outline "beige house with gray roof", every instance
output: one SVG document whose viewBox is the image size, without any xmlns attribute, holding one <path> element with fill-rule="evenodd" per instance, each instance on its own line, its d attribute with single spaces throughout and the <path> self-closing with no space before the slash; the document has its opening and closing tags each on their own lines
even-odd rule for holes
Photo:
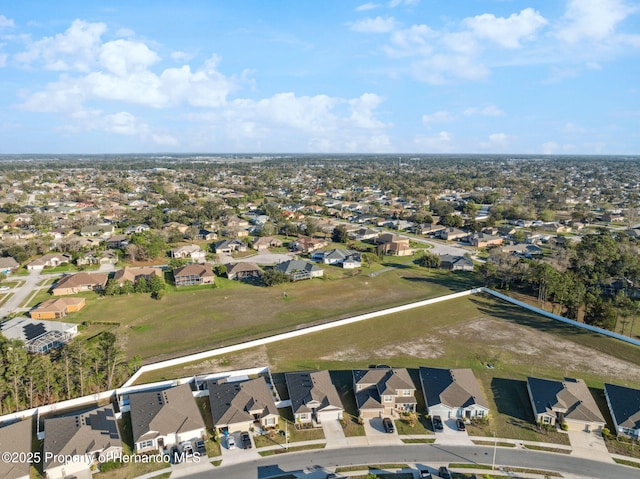
<svg viewBox="0 0 640 479">
<path fill-rule="evenodd" d="M 263 377 L 240 381 L 229 382 L 225 379 L 208 381 L 209 397 L 213 421 L 216 428 L 222 432 L 230 433 L 250 430 L 253 427 L 265 429 L 277 427 L 279 415 L 272 393 Z"/>
<path fill-rule="evenodd" d="M 489 412 L 488 403 L 471 369 L 452 369 L 420 367 L 419 374 L 429 416 L 439 416 L 444 420 L 451 418 L 461 418 L 468 419 L 487 416 Z"/>
<path fill-rule="evenodd" d="M 369 418 L 389 416 L 403 412 L 411 412 L 416 410 L 415 386 L 406 368 L 384 368 L 381 369 L 353 370 L 354 391 L 358 409 L 362 418 Z"/>
<path fill-rule="evenodd" d="M 565 378 L 561 381 L 527 377 L 527 386 L 536 422 L 544 424 L 555 425 L 565 422 L 570 430 L 599 431 L 605 426 L 605 420 L 587 386 L 583 379 Z"/>
<path fill-rule="evenodd" d="M 292 408 L 296 423 L 311 423 L 315 426 L 319 426 L 324 422 L 340 420 L 344 409 L 337 390 L 331 379 L 328 371 L 286 373 L 285 377 Z"/>
<path fill-rule="evenodd" d="M 43 469 L 48 479 L 63 479 L 74 476 L 89 473 L 92 465 L 98 462 L 98 458 L 113 458 L 121 456 L 123 450 L 114 410 L 110 404 L 84 413 L 52 418 L 44 420 L 44 429 L 45 435 L 43 451 L 44 464 Z M 67 456 L 74 459 L 66 460 Z"/>
<path fill-rule="evenodd" d="M 188 440 L 200 439 L 205 436 L 205 425 L 188 383 L 178 386 L 162 390 L 140 392 L 129 395 L 129 401 L 133 438 L 136 452 L 145 452 L 161 450 Z"/>
</svg>

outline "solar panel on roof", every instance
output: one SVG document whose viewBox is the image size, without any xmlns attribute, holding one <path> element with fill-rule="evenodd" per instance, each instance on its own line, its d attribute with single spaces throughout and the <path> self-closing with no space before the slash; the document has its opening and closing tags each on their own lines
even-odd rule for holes
<svg viewBox="0 0 640 479">
<path fill-rule="evenodd" d="M 24 334 L 26 341 L 30 341 L 40 336 L 46 332 L 46 329 L 43 323 L 38 323 L 34 324 L 28 324 L 23 326 Z"/>
</svg>

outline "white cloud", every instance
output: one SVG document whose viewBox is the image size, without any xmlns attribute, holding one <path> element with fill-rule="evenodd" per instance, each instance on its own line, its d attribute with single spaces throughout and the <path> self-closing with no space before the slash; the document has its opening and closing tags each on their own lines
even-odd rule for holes
<svg viewBox="0 0 640 479">
<path fill-rule="evenodd" d="M 481 64 L 475 63 L 472 58 L 466 56 L 451 54 L 447 55 L 443 54 L 439 54 L 419 61 L 414 62 L 411 66 L 411 73 L 415 79 L 436 85 L 445 84 L 453 79 L 474 80 L 480 80 L 486 78 L 490 73 L 488 68 Z"/>
<path fill-rule="evenodd" d="M 103 44 L 99 56 L 100 64 L 104 67 L 111 73 L 121 77 L 145 71 L 152 65 L 160 60 L 159 56 L 142 43 L 125 40 L 120 39 Z"/>
<path fill-rule="evenodd" d="M 370 93 L 366 93 L 355 99 L 349 100 L 349 107 L 351 111 L 351 115 L 349 119 L 352 126 L 359 128 L 381 128 L 385 125 L 379 120 L 374 117 L 374 110 L 381 104 L 382 98 L 377 95 Z"/>
<path fill-rule="evenodd" d="M 562 25 L 557 34 L 559 38 L 570 43 L 576 43 L 583 39 L 602 40 L 614 33 L 617 24 L 626 18 L 629 14 L 633 13 L 635 9 L 627 5 L 621 0 L 570 0 Z"/>
<path fill-rule="evenodd" d="M 374 18 L 368 18 L 354 22 L 350 24 L 350 29 L 357 32 L 366 33 L 387 33 L 392 31 L 396 27 L 397 23 L 394 17 L 384 17 L 378 16 Z"/>
<path fill-rule="evenodd" d="M 453 142 L 454 138 L 452 134 L 446 131 L 441 131 L 438 135 L 432 136 L 418 136 L 414 138 L 414 144 L 420 148 L 425 153 L 445 153 L 455 151 L 455 146 Z"/>
<path fill-rule="evenodd" d="M 13 20 L 8 18 L 3 15 L 0 15 L 0 28 L 11 28 L 15 26 L 14 22 Z"/>
<path fill-rule="evenodd" d="M 560 148 L 560 146 L 557 142 L 553 141 L 543 143 L 541 147 L 541 153 L 547 155 L 556 153 Z"/>
<path fill-rule="evenodd" d="M 466 116 L 480 115 L 481 116 L 497 117 L 505 115 L 503 110 L 494 105 L 488 105 L 481 108 L 468 108 L 464 110 L 463 114 Z"/>
<path fill-rule="evenodd" d="M 43 62 L 45 68 L 51 70 L 88 72 L 96 65 L 96 61 L 101 45 L 101 36 L 108 30 L 104 23 L 90 23 L 80 20 L 74 20 L 69 28 L 63 34 L 58 34 L 53 37 L 46 37 L 29 45 L 28 49 L 15 55 L 16 60 L 23 63 L 31 64 L 37 61 Z"/>
<path fill-rule="evenodd" d="M 510 138 L 507 134 L 503 133 L 495 133 L 488 136 L 488 141 L 480 143 L 480 146 L 484 149 L 492 151 L 505 151 L 508 149 Z"/>
<path fill-rule="evenodd" d="M 174 147 L 180 144 L 178 140 L 170 134 L 162 133 L 155 133 L 150 135 L 151 138 L 156 144 L 164 146 L 172 146 Z"/>
<path fill-rule="evenodd" d="M 105 122 L 104 129 L 109 132 L 126 135 L 134 135 L 148 132 L 148 125 L 138 123 L 134 115 L 127 112 L 119 112 L 115 114 L 105 116 L 104 121 Z"/>
<path fill-rule="evenodd" d="M 373 10 L 378 8 L 382 5 L 375 3 L 366 3 L 358 6 L 355 10 L 358 11 L 366 11 Z"/>
<path fill-rule="evenodd" d="M 0 54 L 0 68 L 5 67 L 7 62 L 8 56 L 7 54 L 1 53 Z M 1 44 L 0 46 L 1 48 Z"/>
<path fill-rule="evenodd" d="M 519 13 L 510 15 L 508 18 L 498 17 L 492 14 L 485 14 L 465 19 L 462 23 L 469 28 L 479 37 L 488 39 L 505 48 L 519 48 L 522 40 L 531 39 L 537 31 L 548 23 L 546 19 L 536 11 L 531 8 L 526 8 Z"/>
<path fill-rule="evenodd" d="M 455 115 L 448 111 L 443 110 L 430 114 L 426 114 L 422 116 L 422 121 L 423 125 L 427 126 L 433 123 L 442 123 L 451 122 L 455 120 Z"/>
<path fill-rule="evenodd" d="M 433 47 L 432 43 L 437 34 L 426 25 L 423 24 L 419 25 L 414 25 L 409 28 L 393 32 L 390 38 L 391 45 L 384 46 L 384 50 L 388 55 L 393 57 L 416 56 L 421 56 L 428 55 L 433 52 Z"/>
<path fill-rule="evenodd" d="M 173 51 L 170 56 L 173 60 L 177 62 L 184 62 L 192 60 L 194 58 L 194 54 L 189 53 L 181 51 Z"/>
</svg>

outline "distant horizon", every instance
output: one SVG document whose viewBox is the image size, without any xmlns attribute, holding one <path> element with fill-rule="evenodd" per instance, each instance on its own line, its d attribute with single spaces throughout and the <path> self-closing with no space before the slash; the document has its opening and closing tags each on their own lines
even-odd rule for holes
<svg viewBox="0 0 640 479">
<path fill-rule="evenodd" d="M 0 153 L 7 154 L 108 154 L 209 151 L 311 154 L 426 154 L 640 155 L 640 91 L 636 66 L 640 60 L 640 0 L 560 0 L 556 2 L 486 0 L 473 2 L 438 2 L 431 0 L 327 0 L 320 2 L 265 2 L 258 0 L 187 2 L 157 0 L 86 2 L 75 0 L 53 3 L 26 0 L 0 4 Z"/>
</svg>

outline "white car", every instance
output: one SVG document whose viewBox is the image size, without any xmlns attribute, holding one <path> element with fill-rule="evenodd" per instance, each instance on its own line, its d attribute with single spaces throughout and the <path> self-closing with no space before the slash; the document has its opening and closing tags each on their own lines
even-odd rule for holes
<svg viewBox="0 0 640 479">
<path fill-rule="evenodd" d="M 233 449 L 236 447 L 236 443 L 234 438 L 232 437 L 234 436 L 229 435 L 227 438 L 227 448 L 229 449 Z"/>
<path fill-rule="evenodd" d="M 12 289 L 8 286 L 0 286 L 0 292 L 10 291 L 8 290 Z"/>
</svg>

